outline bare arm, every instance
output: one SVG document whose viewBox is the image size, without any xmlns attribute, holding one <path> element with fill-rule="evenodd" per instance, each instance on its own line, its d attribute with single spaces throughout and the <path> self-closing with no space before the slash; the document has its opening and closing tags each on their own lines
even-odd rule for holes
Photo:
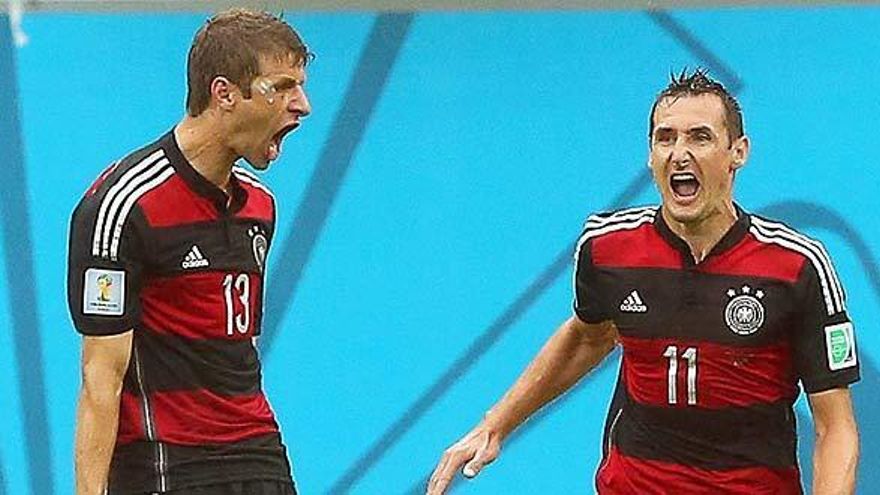
<svg viewBox="0 0 880 495">
<path fill-rule="evenodd" d="M 82 386 L 78 403 L 75 448 L 76 490 L 77 495 L 100 495 L 104 493 L 118 428 L 118 417 L 123 380 L 130 360 L 133 331 L 129 331 L 123 334 L 103 337 L 87 336 L 83 338 L 82 363 Z"/>
<path fill-rule="evenodd" d="M 813 461 L 814 465 L 813 495 L 849 495 L 855 493 L 856 470 L 859 456 L 859 441 L 857 427 L 853 412 L 851 396 L 848 388 L 838 388 L 809 395 L 809 399 L 815 426 L 816 441 Z"/>
<path fill-rule="evenodd" d="M 486 415 L 482 422 L 444 453 L 429 482 L 427 493 L 431 495 L 439 495 L 444 493 L 457 471 L 464 465 L 464 474 L 470 477 L 476 476 L 483 467 L 495 459 L 505 438 L 533 413 L 571 387 L 590 370 L 596 366 L 613 348 L 617 339 L 616 329 L 612 323 L 588 324 L 573 316 L 565 321 L 548 341 L 506 394 Z"/>
</svg>

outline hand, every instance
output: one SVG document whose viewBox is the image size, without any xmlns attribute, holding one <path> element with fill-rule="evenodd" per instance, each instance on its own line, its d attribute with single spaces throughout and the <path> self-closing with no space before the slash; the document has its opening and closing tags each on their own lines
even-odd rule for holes
<svg viewBox="0 0 880 495">
<path fill-rule="evenodd" d="M 463 474 L 470 479 L 478 475 L 483 467 L 494 461 L 500 452 L 501 442 L 498 434 L 481 425 L 476 428 L 446 450 L 431 477 L 427 488 L 426 495 L 443 495 L 457 472 L 463 465 Z"/>
</svg>

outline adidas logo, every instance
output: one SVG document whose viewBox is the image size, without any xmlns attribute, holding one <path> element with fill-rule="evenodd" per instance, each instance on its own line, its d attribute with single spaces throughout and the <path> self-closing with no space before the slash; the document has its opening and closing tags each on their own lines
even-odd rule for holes
<svg viewBox="0 0 880 495">
<path fill-rule="evenodd" d="M 648 307 L 643 302 L 640 296 L 636 290 L 634 290 L 620 303 L 620 311 L 625 312 L 643 313 L 647 311 Z"/>
<path fill-rule="evenodd" d="M 182 268 L 186 269 L 204 267 L 209 266 L 209 261 L 202 254 L 197 245 L 193 245 L 181 264 Z"/>
</svg>

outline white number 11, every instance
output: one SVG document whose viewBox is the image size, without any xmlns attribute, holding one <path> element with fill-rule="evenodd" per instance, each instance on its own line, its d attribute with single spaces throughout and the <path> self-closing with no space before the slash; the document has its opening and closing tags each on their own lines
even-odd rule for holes
<svg viewBox="0 0 880 495">
<path fill-rule="evenodd" d="M 697 349 L 694 347 L 688 347 L 682 354 L 682 358 L 687 360 L 687 405 L 696 405 L 697 401 Z M 678 348 L 673 345 L 669 345 L 664 352 L 663 356 L 667 358 L 669 362 L 668 367 L 668 404 L 677 404 L 677 386 L 678 364 Z"/>
</svg>

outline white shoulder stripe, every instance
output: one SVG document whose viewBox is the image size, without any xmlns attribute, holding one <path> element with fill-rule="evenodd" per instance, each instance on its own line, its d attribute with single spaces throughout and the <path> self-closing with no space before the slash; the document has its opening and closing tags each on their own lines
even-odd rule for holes
<svg viewBox="0 0 880 495">
<path fill-rule="evenodd" d="M 249 170 L 241 166 L 235 165 L 232 168 L 233 172 L 237 172 L 241 175 L 247 176 L 253 180 L 259 182 L 259 177 L 255 174 Z"/>
<path fill-rule="evenodd" d="M 845 295 L 843 288 L 832 262 L 829 254 L 822 243 L 816 240 L 810 238 L 794 230 L 783 224 L 766 220 L 765 219 L 757 218 L 758 225 L 768 231 L 776 230 L 785 233 L 793 239 L 805 244 L 812 248 L 823 265 L 833 285 L 834 290 L 842 308 L 844 307 Z M 756 217 L 752 217 L 754 221 Z"/>
<path fill-rule="evenodd" d="M 845 309 L 843 302 L 833 288 L 833 282 L 830 282 L 828 273 L 814 251 L 803 244 L 777 232 L 768 231 L 755 223 L 749 229 L 758 241 L 775 244 L 799 253 L 806 257 L 811 263 L 817 271 L 828 316 L 844 311 Z"/>
<path fill-rule="evenodd" d="M 112 228 L 116 222 L 122 207 L 126 202 L 131 194 L 143 184 L 151 180 L 165 168 L 169 163 L 168 159 L 164 157 L 146 169 L 140 174 L 128 181 L 110 203 L 107 210 L 107 214 L 100 228 L 102 229 L 100 249 L 102 258 L 107 256 L 113 233 Z"/>
<path fill-rule="evenodd" d="M 238 179 L 265 192 L 275 201 L 275 196 L 266 186 L 261 183 L 258 178 L 249 172 L 240 167 L 235 166 L 232 170 L 236 177 Z"/>
<path fill-rule="evenodd" d="M 653 219 L 656 215 L 656 210 L 650 209 L 648 210 L 639 211 L 623 214 L 615 214 L 609 217 L 603 217 L 591 216 L 587 221 L 584 227 L 587 230 L 597 229 L 614 224 L 639 220 L 646 217 Z"/>
<path fill-rule="evenodd" d="M 578 262 L 581 249 L 584 243 L 593 238 L 609 233 L 622 230 L 632 230 L 637 228 L 644 224 L 654 222 L 654 215 L 644 214 L 633 220 L 625 221 L 606 225 L 596 228 L 587 228 L 578 240 L 575 249 L 575 262 Z"/>
<path fill-rule="evenodd" d="M 108 211 L 114 200 L 131 181 L 135 180 L 147 169 L 159 160 L 165 156 L 164 150 L 160 149 L 149 155 L 119 177 L 102 199 L 94 229 L 92 254 L 97 257 L 100 253 L 101 241 L 104 236 L 103 233 L 105 229 L 109 228 L 109 223 L 112 222 L 112 216 L 108 218 Z"/>
<path fill-rule="evenodd" d="M 604 224 L 621 220 L 630 219 L 641 215 L 648 214 L 655 215 L 657 212 L 657 208 L 653 206 L 643 206 L 636 208 L 628 208 L 624 210 L 619 210 L 609 214 L 594 214 L 587 218 L 587 224 Z"/>
<path fill-rule="evenodd" d="M 175 172 L 173 167 L 169 165 L 164 168 L 158 174 L 135 190 L 130 194 L 124 203 L 114 225 L 112 242 L 109 249 L 109 257 L 114 261 L 118 259 L 118 254 L 121 237 L 125 221 L 131 209 L 138 199 L 145 194 L 158 186 L 174 175 Z"/>
<path fill-rule="evenodd" d="M 776 232 L 783 233 L 793 240 L 800 242 L 811 248 L 817 255 L 829 275 L 838 299 L 841 301 L 842 307 L 845 296 L 843 288 L 835 271 L 829 254 L 822 243 L 806 236 L 781 223 L 770 221 L 760 218 L 752 217 L 753 221 L 769 232 Z"/>
</svg>

